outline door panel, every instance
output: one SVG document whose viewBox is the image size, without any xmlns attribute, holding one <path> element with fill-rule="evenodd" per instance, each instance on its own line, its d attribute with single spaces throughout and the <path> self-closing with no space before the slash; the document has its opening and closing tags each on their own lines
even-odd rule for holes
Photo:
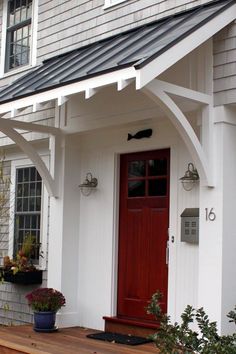
<svg viewBox="0 0 236 354">
<path fill-rule="evenodd" d="M 120 168 L 121 172 L 120 177 L 120 212 L 119 235 L 119 253 L 118 276 L 118 316 L 120 317 L 145 321 L 151 319 L 146 313 L 145 308 L 152 294 L 158 289 L 164 294 L 163 305 L 163 310 L 166 311 L 167 291 L 167 283 L 168 269 L 166 263 L 166 251 L 168 224 L 169 206 L 169 150 L 163 150 L 123 155 L 122 154 Z"/>
</svg>

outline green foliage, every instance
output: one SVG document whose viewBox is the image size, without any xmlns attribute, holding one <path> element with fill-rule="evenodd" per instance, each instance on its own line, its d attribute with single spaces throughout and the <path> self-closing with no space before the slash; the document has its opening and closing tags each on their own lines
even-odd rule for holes
<svg viewBox="0 0 236 354">
<path fill-rule="evenodd" d="M 235 305 L 234 310 L 230 311 L 228 315 L 226 316 L 231 319 L 228 321 L 230 322 L 234 322 L 236 325 L 236 307 Z"/>
<path fill-rule="evenodd" d="M 147 313 L 155 316 L 160 325 L 157 332 L 153 335 L 151 337 L 155 343 L 161 354 L 191 354 L 195 353 L 204 354 L 236 354 L 236 334 L 224 336 L 219 336 L 218 334 L 216 322 L 210 322 L 209 317 L 202 308 L 196 310 L 192 307 L 188 305 L 182 314 L 181 317 L 182 322 L 171 324 L 170 317 L 163 313 L 160 304 L 162 295 L 158 290 L 152 297 L 147 309 Z M 236 306 L 233 312 L 232 310 L 228 316 L 231 322 L 236 322 Z M 199 333 L 191 329 L 191 325 L 195 320 L 199 329 Z"/>
</svg>

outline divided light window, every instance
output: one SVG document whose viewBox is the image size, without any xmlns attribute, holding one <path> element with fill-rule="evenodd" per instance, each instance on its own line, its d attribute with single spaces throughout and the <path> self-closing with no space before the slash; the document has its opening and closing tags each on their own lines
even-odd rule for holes
<svg viewBox="0 0 236 354">
<path fill-rule="evenodd" d="M 15 191 L 16 195 L 15 210 L 15 221 L 14 244 L 14 255 L 16 255 L 22 245 L 23 240 L 27 235 L 31 235 L 35 237 L 35 243 L 36 247 L 35 252 L 33 256 L 33 261 L 37 264 L 39 260 L 40 234 L 41 201 L 42 191 L 42 180 L 40 176 L 35 167 L 27 167 L 25 168 L 20 168 L 16 170 L 16 187 Z"/>
<path fill-rule="evenodd" d="M 30 54 L 31 34 L 32 8 L 32 0 L 9 0 L 8 3 L 7 28 L 6 51 L 6 71 L 25 65 L 29 63 Z"/>
</svg>

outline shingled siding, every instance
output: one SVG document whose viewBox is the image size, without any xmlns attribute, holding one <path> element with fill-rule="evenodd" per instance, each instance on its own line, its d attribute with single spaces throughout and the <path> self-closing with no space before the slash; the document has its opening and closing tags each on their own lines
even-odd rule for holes
<svg viewBox="0 0 236 354">
<path fill-rule="evenodd" d="M 214 38 L 214 89 L 215 105 L 220 105 L 224 104 L 235 103 L 236 99 L 236 22 L 234 22 L 218 33 Z"/>
<path fill-rule="evenodd" d="M 129 0 L 104 10 L 104 0 L 71 0 L 65 1 L 55 0 L 51 1 L 45 0 L 39 0 L 38 42 L 37 50 L 38 62 L 45 58 L 71 50 L 85 44 L 90 43 L 149 22 L 190 8 L 197 5 L 212 2 L 208 0 Z"/>
<path fill-rule="evenodd" d="M 33 323 L 33 316 L 32 312 L 27 303 L 27 301 L 24 296 L 38 286 L 20 285 L 16 285 L 9 283 L 5 282 L 0 285 L 0 324 L 9 325 L 7 326 L 16 325 L 22 325 L 28 323 Z M 46 282 L 44 285 L 46 286 Z"/>
</svg>

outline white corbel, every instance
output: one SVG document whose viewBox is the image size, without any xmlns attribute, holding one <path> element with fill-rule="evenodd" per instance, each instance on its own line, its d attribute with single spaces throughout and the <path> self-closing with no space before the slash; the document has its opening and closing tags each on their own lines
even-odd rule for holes
<svg viewBox="0 0 236 354">
<path fill-rule="evenodd" d="M 49 171 L 44 162 L 37 152 L 33 147 L 20 133 L 16 132 L 13 128 L 7 127 L 3 125 L 0 125 L 0 130 L 17 144 L 25 153 L 31 160 L 33 162 L 42 178 L 45 185 L 48 191 L 48 192 L 51 196 L 58 197 L 58 192 L 56 184 L 55 179 L 53 179 Z"/>
<path fill-rule="evenodd" d="M 212 168 L 210 168 L 209 159 L 202 146 L 192 127 L 183 113 L 173 100 L 169 97 L 167 93 L 162 90 L 158 85 L 157 79 L 152 81 L 141 90 L 156 103 L 164 111 L 178 131 L 185 143 L 188 148 L 191 155 L 196 165 L 201 178 L 210 187 L 214 187 L 212 172 Z M 212 117 L 208 121 L 208 125 L 210 125 L 208 131 L 212 130 Z"/>
<path fill-rule="evenodd" d="M 134 79 L 119 79 L 117 83 L 117 90 L 120 91 L 126 88 L 133 80 Z"/>
<path fill-rule="evenodd" d="M 68 97 L 64 96 L 59 96 L 57 100 L 58 102 L 58 106 L 62 106 L 63 105 L 68 101 Z"/>
<path fill-rule="evenodd" d="M 56 147 L 53 151 L 53 155 L 51 161 L 52 165 L 54 165 L 54 161 L 56 158 L 56 153 L 58 157 L 60 154 L 59 147 L 61 143 L 62 135 L 60 128 L 51 127 L 34 123 L 23 122 L 15 120 L 0 118 L 0 130 L 7 136 L 17 144 L 32 161 L 40 174 L 49 194 L 54 197 L 59 197 L 59 190 L 58 183 L 59 175 L 54 172 L 54 166 L 51 172 L 49 170 L 42 159 L 38 153 L 30 143 L 19 133 L 15 129 L 31 131 L 39 132 L 49 134 L 53 137 L 53 140 Z"/>
<path fill-rule="evenodd" d="M 206 94 L 199 91 L 194 90 L 190 89 L 177 85 L 163 81 L 156 79 L 152 81 L 163 91 L 169 94 L 171 94 L 177 96 L 186 98 L 196 102 L 201 103 L 205 105 L 209 105 L 212 104 L 213 99 L 211 95 Z"/>
<path fill-rule="evenodd" d="M 95 95 L 98 91 L 98 89 L 92 88 L 87 88 L 85 91 L 85 99 L 88 99 Z"/>
<path fill-rule="evenodd" d="M 30 123 L 16 120 L 3 118 L 0 117 L 0 129 L 1 131 L 1 126 L 5 126 L 6 127 L 15 129 L 31 131 L 43 133 L 48 134 L 56 135 L 60 135 L 62 134 L 60 129 L 58 128 L 53 127 L 39 124 L 35 123 Z"/>
</svg>

